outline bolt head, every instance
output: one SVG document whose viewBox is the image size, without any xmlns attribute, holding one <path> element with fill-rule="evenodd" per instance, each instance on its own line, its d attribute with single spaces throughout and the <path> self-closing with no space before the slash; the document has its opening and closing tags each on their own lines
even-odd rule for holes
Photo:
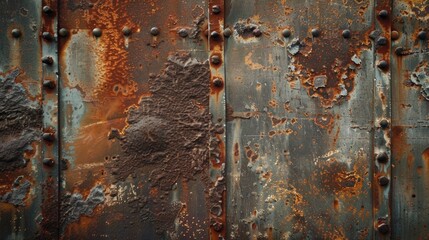
<svg viewBox="0 0 429 240">
<path fill-rule="evenodd" d="M 350 30 L 346 29 L 347 30 L 343 30 L 342 34 L 343 38 L 347 39 L 351 37 L 351 33 Z"/>
<path fill-rule="evenodd" d="M 385 234 L 389 233 L 390 229 L 389 225 L 385 223 L 382 223 L 378 224 L 377 228 L 378 230 L 381 234 Z"/>
<path fill-rule="evenodd" d="M 222 87 L 223 86 L 223 82 L 222 79 L 219 78 L 215 78 L 213 81 L 213 85 L 216 87 Z"/>
<path fill-rule="evenodd" d="M 43 63 L 48 65 L 52 65 L 53 63 L 53 58 L 50 56 L 44 56 L 44 58 L 43 56 L 41 60 L 42 62 Z"/>
<path fill-rule="evenodd" d="M 53 36 L 48 32 L 43 32 L 42 34 L 42 38 L 48 41 L 52 41 L 53 40 Z"/>
<path fill-rule="evenodd" d="M 130 36 L 132 32 L 131 28 L 126 26 L 124 28 L 123 26 L 122 32 L 124 36 Z"/>
<path fill-rule="evenodd" d="M 282 31 L 282 36 L 285 38 L 287 38 L 291 36 L 291 31 L 288 29 L 286 29 Z"/>
<path fill-rule="evenodd" d="M 150 33 L 152 36 L 156 36 L 160 34 L 160 31 L 158 27 L 153 27 L 150 29 Z"/>
<path fill-rule="evenodd" d="M 395 54 L 399 56 L 403 55 L 404 51 L 404 48 L 403 47 L 399 47 L 395 49 Z"/>
<path fill-rule="evenodd" d="M 65 28 L 61 28 L 59 31 L 59 36 L 63 37 L 67 37 L 69 33 L 67 29 Z"/>
<path fill-rule="evenodd" d="M 54 166 L 55 162 L 52 158 L 44 158 L 43 160 L 43 164 L 46 166 L 50 167 Z"/>
<path fill-rule="evenodd" d="M 312 36 L 315 37 L 319 37 L 321 32 L 320 31 L 319 29 L 315 28 L 316 29 L 312 29 L 311 32 Z"/>
<path fill-rule="evenodd" d="M 387 129 L 389 127 L 389 123 L 386 119 L 382 119 L 384 120 L 381 120 L 379 124 L 382 129 Z"/>
<path fill-rule="evenodd" d="M 391 38 L 392 40 L 396 40 L 399 39 L 399 32 L 397 31 L 392 31 L 391 34 Z"/>
<path fill-rule="evenodd" d="M 389 14 L 387 10 L 381 10 L 379 13 L 379 17 L 382 18 L 388 18 Z"/>
<path fill-rule="evenodd" d="M 232 35 L 232 30 L 230 28 L 226 28 L 225 30 L 224 28 L 223 35 L 228 38 L 229 37 Z"/>
<path fill-rule="evenodd" d="M 20 30 L 15 28 L 16 29 L 14 29 L 11 31 L 12 37 L 17 38 L 19 38 L 21 35 L 21 31 Z"/>
<path fill-rule="evenodd" d="M 216 31 L 212 31 L 210 35 L 212 38 L 216 38 L 220 37 L 220 34 Z"/>
<path fill-rule="evenodd" d="M 56 85 L 55 82 L 56 81 L 50 80 L 44 80 L 43 83 L 43 87 L 49 89 L 54 89 Z"/>
<path fill-rule="evenodd" d="M 378 38 L 376 44 L 377 42 L 377 45 L 383 46 L 387 44 L 388 40 L 387 42 L 387 38 L 383 37 L 380 37 Z"/>
<path fill-rule="evenodd" d="M 262 35 L 262 31 L 258 28 L 255 28 L 253 31 L 253 35 L 256 37 L 260 37 Z"/>
<path fill-rule="evenodd" d="M 53 9 L 49 6 L 44 6 L 43 9 L 42 9 L 45 14 L 52 14 L 53 13 Z"/>
<path fill-rule="evenodd" d="M 218 5 L 213 5 L 212 8 L 212 13 L 217 14 L 219 14 L 221 11 L 221 7 Z"/>
<path fill-rule="evenodd" d="M 213 55 L 211 58 L 211 63 L 216 64 L 220 64 L 220 57 L 217 55 Z"/>
<path fill-rule="evenodd" d="M 382 186 L 387 186 L 389 183 L 389 179 L 385 176 L 380 176 L 378 179 L 379 185 Z"/>
<path fill-rule="evenodd" d="M 102 30 L 99 28 L 94 28 L 92 32 L 94 37 L 98 37 L 97 38 L 101 36 L 102 34 Z"/>
<path fill-rule="evenodd" d="M 43 140 L 50 142 L 53 142 L 55 139 L 55 137 L 53 133 L 48 133 L 44 132 L 42 136 Z"/>
<path fill-rule="evenodd" d="M 387 69 L 388 68 L 388 64 L 387 61 L 383 60 L 382 60 L 378 63 L 377 67 L 383 70 Z"/>
<path fill-rule="evenodd" d="M 187 30 L 183 28 L 179 30 L 178 33 L 180 37 L 185 38 L 188 36 L 188 30 Z"/>
<path fill-rule="evenodd" d="M 382 152 L 378 154 L 377 153 L 376 159 L 378 162 L 384 164 L 388 162 L 389 158 L 386 152 Z"/>
<path fill-rule="evenodd" d="M 426 31 L 420 31 L 417 36 L 420 40 L 426 40 L 427 36 L 427 35 Z"/>
</svg>

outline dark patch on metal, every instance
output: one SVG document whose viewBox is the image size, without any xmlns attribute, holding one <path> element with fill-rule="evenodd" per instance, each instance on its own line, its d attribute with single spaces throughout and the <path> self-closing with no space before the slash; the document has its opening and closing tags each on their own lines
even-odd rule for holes
<svg viewBox="0 0 429 240">
<path fill-rule="evenodd" d="M 254 36 L 254 30 L 259 29 L 258 27 L 259 26 L 255 24 L 250 22 L 250 19 L 248 19 L 247 22 L 238 22 L 234 24 L 234 29 L 237 33 L 240 36 L 244 39 L 250 38 L 256 36 L 255 34 Z"/>
<path fill-rule="evenodd" d="M 13 170 L 17 168 L 24 167 L 29 160 L 29 155 L 35 151 L 31 145 L 31 143 L 38 140 L 40 136 L 40 129 L 42 126 L 42 111 L 38 102 L 34 102 L 29 99 L 25 90 L 20 84 L 15 81 L 20 71 L 17 69 L 4 74 L 0 74 L 0 156 L 0 172 L 5 171 Z"/>
<path fill-rule="evenodd" d="M 89 1 L 79 0 L 70 0 L 68 1 L 67 2 L 67 8 L 73 11 L 78 10 L 86 10 L 90 9 L 95 5 Z"/>
<path fill-rule="evenodd" d="M 58 239 L 59 234 L 59 230 L 58 213 L 59 213 L 58 204 L 59 200 L 58 195 L 58 184 L 57 179 L 52 177 L 48 177 L 42 185 L 43 197 L 41 207 L 41 215 L 42 219 L 40 223 L 40 230 L 38 234 L 38 239 Z"/>
<path fill-rule="evenodd" d="M 23 176 L 19 176 L 13 183 L 11 191 L 4 194 L 5 195 L 0 196 L 0 202 L 10 203 L 16 207 L 21 206 L 25 206 L 25 202 L 24 201 L 26 198 L 30 190 L 31 184 L 28 180 L 23 180 Z"/>
<path fill-rule="evenodd" d="M 91 216 L 94 210 L 97 206 L 105 201 L 104 190 L 104 186 L 98 185 L 91 189 L 89 195 L 85 200 L 82 195 L 83 194 L 77 193 L 72 194 L 68 193 L 64 195 L 61 204 L 61 226 L 62 232 L 66 228 L 67 224 L 74 222 L 79 220 L 81 216 Z"/>
</svg>

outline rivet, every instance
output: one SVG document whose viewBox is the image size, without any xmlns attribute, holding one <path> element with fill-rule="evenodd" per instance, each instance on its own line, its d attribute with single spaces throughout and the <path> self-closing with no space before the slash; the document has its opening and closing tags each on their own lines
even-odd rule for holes
<svg viewBox="0 0 429 240">
<path fill-rule="evenodd" d="M 385 176 L 380 176 L 378 179 L 379 185 L 382 186 L 387 186 L 389 183 L 389 179 Z"/>
<path fill-rule="evenodd" d="M 211 58 L 211 63 L 215 64 L 219 64 L 220 62 L 220 57 L 217 55 L 213 55 Z"/>
<path fill-rule="evenodd" d="M 379 163 L 383 163 L 384 164 L 388 162 L 389 158 L 386 152 L 382 152 L 378 154 L 377 153 L 376 159 Z"/>
<path fill-rule="evenodd" d="M 399 56 L 403 55 L 404 49 L 403 47 L 399 47 L 395 49 L 395 54 Z"/>
<path fill-rule="evenodd" d="M 291 31 L 288 29 L 286 29 L 282 31 L 282 36 L 285 38 L 287 38 L 291 36 Z"/>
<path fill-rule="evenodd" d="M 391 34 L 391 39 L 393 40 L 397 40 L 399 38 L 399 34 L 398 31 L 392 31 Z"/>
<path fill-rule="evenodd" d="M 426 31 L 420 31 L 417 36 L 420 40 L 426 40 L 427 36 L 427 35 Z"/>
<path fill-rule="evenodd" d="M 377 45 L 379 45 L 383 46 L 387 44 L 387 38 L 383 37 L 379 37 L 377 40 Z"/>
<path fill-rule="evenodd" d="M 212 13 L 217 14 L 219 14 L 221 11 L 221 9 L 219 5 L 213 5 L 212 8 Z"/>
<path fill-rule="evenodd" d="M 180 37 L 185 38 L 188 36 L 188 31 L 187 30 L 182 28 L 182 29 L 179 30 L 178 33 Z"/>
<path fill-rule="evenodd" d="M 351 37 L 351 33 L 350 30 L 346 29 L 347 30 L 343 30 L 342 34 L 343 38 L 346 38 L 347 39 Z"/>
<path fill-rule="evenodd" d="M 14 38 L 19 38 L 21 35 L 21 31 L 20 30 L 15 28 L 15 29 L 12 30 L 11 33 Z"/>
<path fill-rule="evenodd" d="M 53 36 L 48 32 L 43 32 L 42 34 L 42 38 L 48 41 L 52 41 L 53 40 Z"/>
<path fill-rule="evenodd" d="M 48 6 L 44 6 L 43 9 L 42 9 L 45 14 L 52 14 L 53 12 L 52 8 Z"/>
<path fill-rule="evenodd" d="M 389 126 L 389 122 L 385 119 L 384 119 L 380 121 L 379 124 L 382 129 L 387 129 Z"/>
<path fill-rule="evenodd" d="M 43 83 L 43 87 L 50 89 L 54 89 L 56 85 L 55 82 L 56 81 L 50 80 L 44 80 Z"/>
<path fill-rule="evenodd" d="M 44 63 L 49 65 L 52 65 L 53 63 L 53 58 L 49 56 L 44 56 L 44 58 L 43 56 L 41 60 L 43 64 Z"/>
<path fill-rule="evenodd" d="M 154 36 L 155 36 L 159 35 L 160 31 L 158 27 L 152 27 L 150 30 L 150 34 Z"/>
<path fill-rule="evenodd" d="M 43 160 L 43 164 L 46 166 L 52 167 L 55 164 L 54 159 L 50 158 L 44 158 Z"/>
<path fill-rule="evenodd" d="M 383 18 L 387 18 L 389 14 L 387 10 L 381 10 L 379 13 L 379 17 Z"/>
<path fill-rule="evenodd" d="M 124 28 L 123 26 L 122 32 L 124 36 L 130 36 L 132 32 L 131 28 L 126 26 Z"/>
<path fill-rule="evenodd" d="M 320 30 L 316 28 L 314 29 L 312 29 L 311 32 L 312 36 L 315 37 L 319 37 L 320 35 Z"/>
<path fill-rule="evenodd" d="M 388 64 L 387 61 L 383 60 L 382 60 L 377 64 L 377 68 L 378 67 L 383 70 L 387 69 L 388 68 Z"/>
<path fill-rule="evenodd" d="M 230 37 L 232 33 L 232 30 L 230 28 L 226 28 L 225 30 L 224 28 L 223 35 L 226 37 Z"/>
<path fill-rule="evenodd" d="M 253 31 L 253 35 L 256 37 L 260 37 L 262 35 L 262 31 L 258 28 L 255 28 Z"/>
<path fill-rule="evenodd" d="M 215 78 L 213 81 L 213 85 L 216 87 L 222 87 L 223 86 L 223 82 L 222 79 L 219 78 Z"/>
<path fill-rule="evenodd" d="M 216 31 L 212 31 L 210 35 L 212 38 L 217 38 L 221 35 Z"/>
<path fill-rule="evenodd" d="M 390 229 L 388 224 L 384 223 L 379 223 L 377 227 L 379 233 L 380 232 L 381 234 L 385 234 L 389 233 Z"/>
<path fill-rule="evenodd" d="M 59 31 L 59 36 L 63 37 L 67 37 L 68 35 L 69 34 L 67 29 L 65 28 L 61 28 Z"/>
<path fill-rule="evenodd" d="M 42 137 L 43 139 L 44 140 L 49 142 L 53 142 L 55 139 L 55 137 L 53 133 L 43 133 Z"/>
<path fill-rule="evenodd" d="M 102 34 L 102 30 L 99 28 L 94 28 L 92 32 L 93 32 L 93 36 L 97 37 L 97 38 L 101 36 Z"/>
</svg>

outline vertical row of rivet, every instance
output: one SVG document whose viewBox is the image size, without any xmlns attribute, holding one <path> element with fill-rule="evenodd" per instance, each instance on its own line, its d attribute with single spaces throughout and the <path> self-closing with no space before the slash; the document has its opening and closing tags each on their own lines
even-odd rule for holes
<svg viewBox="0 0 429 240">
<path fill-rule="evenodd" d="M 57 0 L 42 0 L 42 29 L 40 33 L 42 48 L 42 96 L 43 118 L 42 149 L 43 163 L 45 170 L 42 176 L 43 188 L 43 196 L 42 215 L 47 215 L 51 218 L 57 215 L 58 211 L 58 205 L 55 207 L 48 207 L 47 204 L 53 205 L 57 203 L 58 199 L 59 167 L 59 146 L 58 107 L 58 59 L 57 36 L 57 25 L 58 19 L 57 4 Z M 42 228 L 47 228 L 42 231 L 54 231 L 51 229 L 58 229 L 58 219 L 49 219 L 45 216 L 42 222 Z M 58 232 L 46 232 L 44 235 L 49 237 L 58 236 Z M 57 226 L 48 226 L 56 223 Z"/>
<path fill-rule="evenodd" d="M 211 77 L 210 82 L 210 112 L 212 116 L 212 126 L 210 146 L 210 177 L 212 186 L 209 193 L 210 201 L 210 233 L 211 239 L 225 239 L 226 233 L 226 202 L 225 155 L 225 133 L 226 115 L 225 100 L 225 83 L 224 60 L 224 39 L 222 34 L 224 19 L 224 4 L 223 0 L 210 0 L 208 12 L 209 20 L 208 30 L 210 34 L 208 33 L 209 53 Z"/>
<path fill-rule="evenodd" d="M 390 45 L 391 39 L 390 35 L 391 29 L 391 0 L 375 0 L 375 29 L 371 36 L 374 48 L 374 65 L 375 71 L 374 94 L 374 158 L 372 159 L 373 165 L 372 187 L 373 199 L 373 211 L 375 234 L 375 239 L 390 239 L 390 234 L 391 208 L 390 210 L 391 172 L 390 128 L 391 118 L 391 89 L 389 64 L 390 60 Z"/>
</svg>

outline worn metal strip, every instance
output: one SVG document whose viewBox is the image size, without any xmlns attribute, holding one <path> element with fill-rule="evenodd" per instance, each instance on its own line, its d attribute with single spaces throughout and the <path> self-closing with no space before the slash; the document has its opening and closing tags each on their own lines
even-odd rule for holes
<svg viewBox="0 0 429 240">
<path fill-rule="evenodd" d="M 375 29 L 369 37 L 373 40 L 375 77 L 374 82 L 374 107 L 373 111 L 374 121 L 374 150 L 372 181 L 373 206 L 374 226 L 376 230 L 374 237 L 376 239 L 390 239 L 391 211 L 390 205 L 391 197 L 390 191 L 392 190 L 390 182 L 391 176 L 391 142 L 390 138 L 391 110 L 391 86 L 390 81 L 391 77 L 389 69 L 390 59 L 390 47 L 391 10 L 391 0 L 375 0 Z"/>
<path fill-rule="evenodd" d="M 211 77 L 210 86 L 210 110 L 212 121 L 212 128 L 210 144 L 210 172 L 211 186 L 209 195 L 210 199 L 210 239 L 225 239 L 226 237 L 226 185 L 225 171 L 226 141 L 225 133 L 226 121 L 225 84 L 226 78 L 225 74 L 224 39 L 223 33 L 224 29 L 224 17 L 225 9 L 223 0 L 209 0 L 209 49 Z"/>
</svg>

